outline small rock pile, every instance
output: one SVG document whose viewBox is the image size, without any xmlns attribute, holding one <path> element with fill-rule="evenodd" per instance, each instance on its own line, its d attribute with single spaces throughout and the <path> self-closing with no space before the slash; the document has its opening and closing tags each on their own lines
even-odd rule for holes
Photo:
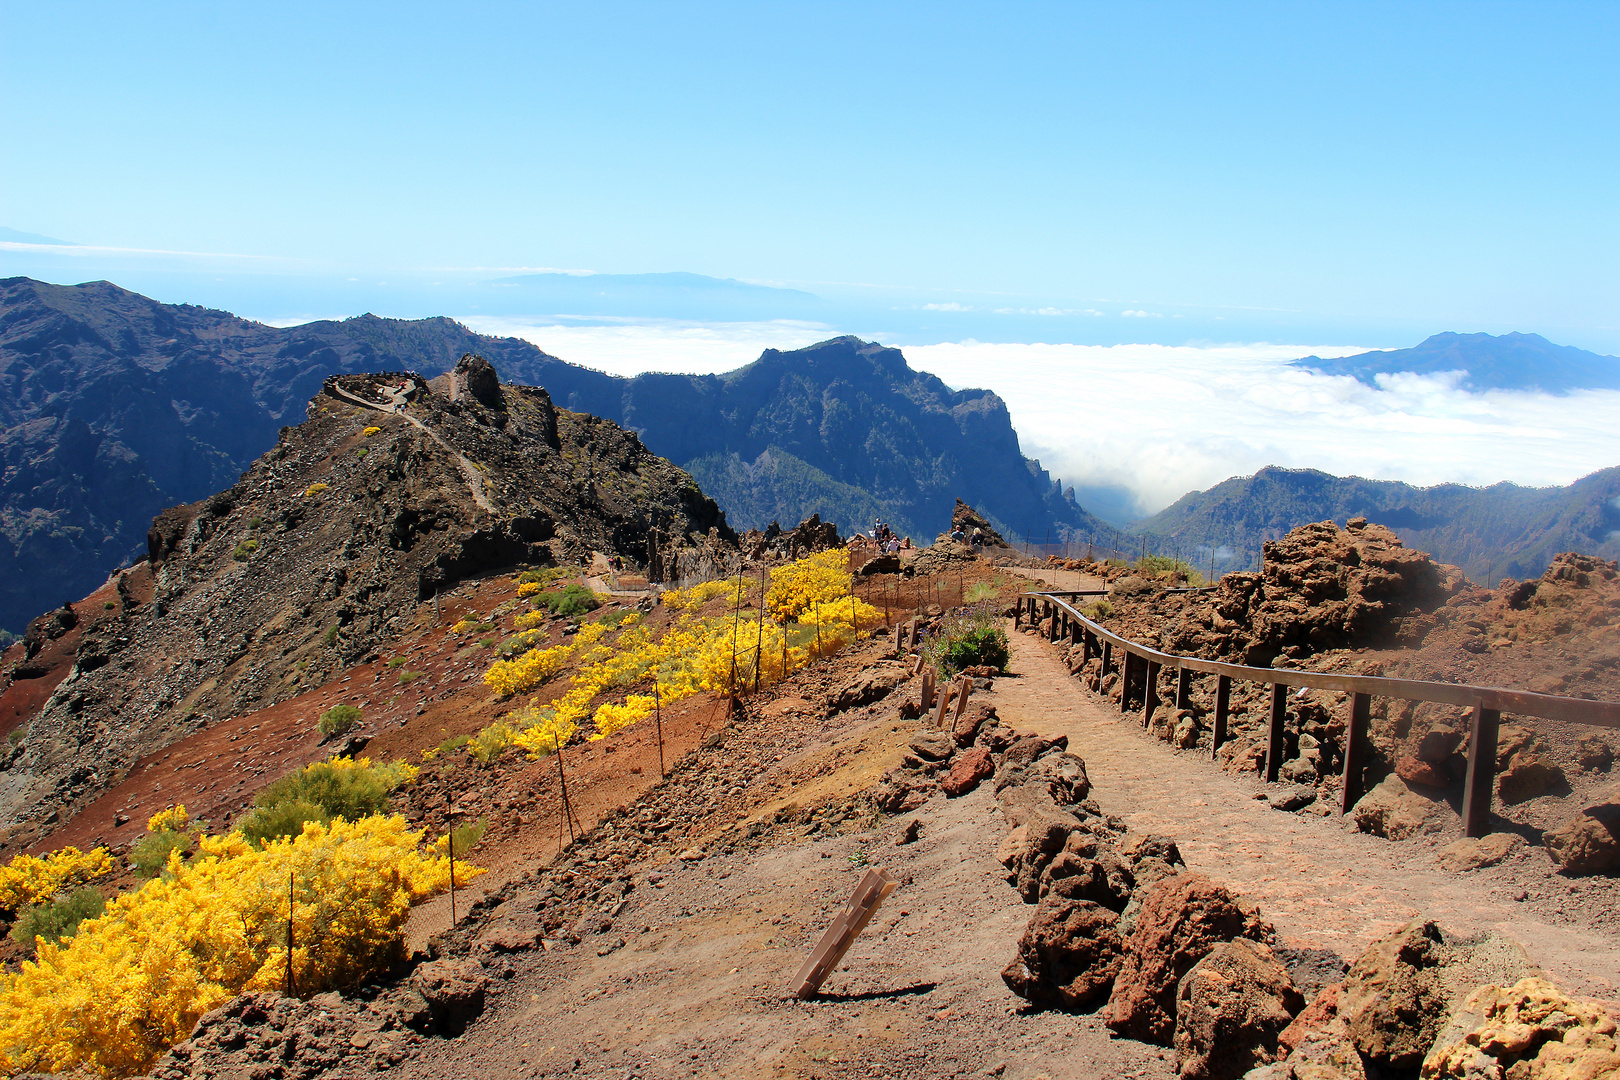
<svg viewBox="0 0 1620 1080">
<path fill-rule="evenodd" d="M 304 1000 L 262 991 L 241 994 L 203 1016 L 185 1041 L 171 1048 L 151 1069 L 153 1080 L 193 1080 L 207 1077 L 256 1076 L 271 1080 L 306 1080 L 340 1071 L 346 1074 L 387 1072 L 421 1047 L 426 1036 L 458 1036 L 482 1011 L 490 978 L 475 960 L 439 960 L 420 965 L 406 981 L 389 987 L 367 986 L 352 994 L 326 993 Z"/>
<path fill-rule="evenodd" d="M 957 498 L 952 516 L 952 531 L 961 530 L 965 536 L 972 537 L 974 529 L 979 529 L 984 545 L 1005 548 L 1009 546 L 1001 535 L 993 528 L 988 520 L 973 507 Z"/>
<path fill-rule="evenodd" d="M 740 538 L 739 545 L 744 553 L 752 560 L 773 559 L 791 561 L 812 553 L 843 546 L 844 542 L 840 537 L 835 522 L 821 522 L 819 514 L 813 514 L 789 531 L 773 520 L 763 532 L 752 528 Z"/>
</svg>

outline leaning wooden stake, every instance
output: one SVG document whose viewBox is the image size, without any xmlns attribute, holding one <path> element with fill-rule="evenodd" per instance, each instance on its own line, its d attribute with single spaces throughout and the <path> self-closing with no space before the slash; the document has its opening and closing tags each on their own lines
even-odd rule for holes
<svg viewBox="0 0 1620 1080">
<path fill-rule="evenodd" d="M 837 966 L 882 903 L 899 886 L 883 869 L 869 869 L 861 879 L 848 902 L 823 935 L 794 977 L 794 994 L 801 999 L 815 996 L 825 980 Z"/>
</svg>

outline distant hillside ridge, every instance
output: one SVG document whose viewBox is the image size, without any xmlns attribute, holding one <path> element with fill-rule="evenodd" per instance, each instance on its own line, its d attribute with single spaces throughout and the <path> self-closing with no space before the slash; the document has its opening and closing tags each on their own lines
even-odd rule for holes
<svg viewBox="0 0 1620 1080">
<path fill-rule="evenodd" d="M 0 628 L 19 632 L 34 615 L 92 591 L 140 551 L 155 513 L 229 488 L 333 375 L 402 369 L 436 377 L 469 353 L 485 356 L 508 382 L 547 387 L 561 405 L 612 419 L 638 432 L 651 452 L 688 467 L 739 528 L 798 522 L 815 512 L 853 532 L 880 517 L 921 538 L 947 527 L 957 495 L 979 506 L 1003 531 L 1060 537 L 1066 529 L 1103 531 L 1036 463 L 1023 457 L 1003 402 L 985 389 L 953 392 L 935 377 L 910 370 L 899 351 L 844 338 L 787 354 L 769 350 L 759 361 L 724 376 L 647 375 L 625 380 L 566 363 L 521 339 L 480 336 L 448 317 L 401 321 L 368 315 L 279 329 L 202 306 L 164 304 L 104 281 L 65 287 L 21 277 L 0 280 Z M 754 287 L 720 283 L 742 294 Z"/>
<path fill-rule="evenodd" d="M 1557 345 L 1536 334 L 1513 333 L 1497 336 L 1483 333 L 1463 334 L 1448 332 L 1435 334 L 1413 348 L 1370 352 L 1328 360 L 1310 355 L 1293 363 L 1331 375 L 1350 375 L 1371 386 L 1379 374 L 1410 373 L 1430 375 L 1459 370 L 1468 372 L 1463 385 L 1470 390 L 1534 390 L 1562 394 L 1581 389 L 1620 389 L 1620 357 L 1602 355 L 1570 346 Z"/>
<path fill-rule="evenodd" d="M 646 374 L 630 378 L 607 375 L 547 358 L 537 378 L 563 406 L 611 418 L 638 432 L 649 447 L 685 468 L 728 511 L 728 520 L 739 529 L 799 521 L 814 513 L 852 529 L 867 529 L 875 517 L 883 517 L 899 531 L 926 539 L 948 528 L 958 496 L 977 507 L 1003 532 L 1061 540 L 1071 534 L 1101 535 L 1111 528 L 1085 511 L 1051 474 L 1023 455 L 1004 402 L 989 389 L 952 390 L 935 376 L 911 369 L 901 351 L 846 335 L 793 351 L 765 350 L 755 363 L 718 376 Z"/>
<path fill-rule="evenodd" d="M 1428 551 L 1442 562 L 1458 565 L 1475 580 L 1538 577 L 1558 552 L 1573 551 L 1614 558 L 1620 544 L 1620 466 L 1604 469 L 1564 487 L 1528 488 L 1504 482 L 1480 489 L 1451 483 L 1422 488 L 1398 482 L 1336 476 L 1315 470 L 1268 467 L 1251 476 L 1231 478 L 1205 491 L 1190 493 L 1159 513 L 1132 525 L 1130 532 L 1147 537 L 1154 550 L 1176 550 L 1207 564 L 1211 550 L 1217 553 L 1218 570 L 1254 565 L 1263 540 L 1277 539 L 1298 525 L 1330 519 L 1342 524 L 1353 516 L 1365 516 L 1396 531 L 1408 546 Z"/>
</svg>

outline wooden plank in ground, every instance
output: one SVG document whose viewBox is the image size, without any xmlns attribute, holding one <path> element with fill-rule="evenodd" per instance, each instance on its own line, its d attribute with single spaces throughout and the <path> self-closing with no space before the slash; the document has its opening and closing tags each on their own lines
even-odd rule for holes
<svg viewBox="0 0 1620 1080">
<path fill-rule="evenodd" d="M 944 721 L 947 710 L 956 692 L 956 688 L 954 684 L 940 694 L 936 713 L 933 719 L 933 727 L 937 729 L 944 727 Z"/>
<path fill-rule="evenodd" d="M 973 686 L 971 678 L 963 678 L 957 699 L 953 717 L 953 732 L 957 723 L 959 723 L 965 711 Z"/>
<path fill-rule="evenodd" d="M 825 980 L 837 966 L 882 903 L 899 886 L 882 869 L 870 869 L 862 876 L 851 897 L 801 966 L 793 978 L 794 994 L 800 998 L 809 998 L 815 995 Z"/>
<path fill-rule="evenodd" d="M 936 669 L 931 666 L 924 668 L 922 675 L 921 696 L 921 710 L 925 714 L 933 707 L 937 674 Z"/>
</svg>

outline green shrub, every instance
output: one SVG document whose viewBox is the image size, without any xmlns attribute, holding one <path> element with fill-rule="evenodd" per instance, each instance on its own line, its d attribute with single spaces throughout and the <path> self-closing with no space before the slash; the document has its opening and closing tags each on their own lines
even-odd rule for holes
<svg viewBox="0 0 1620 1080">
<path fill-rule="evenodd" d="M 64 938 L 74 936 L 81 920 L 100 917 L 105 909 L 105 899 L 99 890 L 92 886 L 84 886 L 69 894 L 46 903 L 25 907 L 10 932 L 11 940 L 32 949 L 36 936 L 52 944 L 58 944 Z"/>
<path fill-rule="evenodd" d="M 117 606 L 115 602 L 110 600 L 103 603 L 104 610 L 113 610 Z"/>
<path fill-rule="evenodd" d="M 460 749 L 468 744 L 472 737 L 467 734 L 459 734 L 446 739 L 438 745 L 438 752 L 445 753 Z"/>
<path fill-rule="evenodd" d="M 250 528 L 256 530 L 262 527 L 263 523 L 263 519 L 260 517 L 253 517 L 248 523 Z"/>
<path fill-rule="evenodd" d="M 369 452 L 369 448 L 363 447 L 357 450 L 357 459 L 364 459 Z"/>
<path fill-rule="evenodd" d="M 581 615 L 600 607 L 601 603 L 594 592 L 582 584 L 575 583 L 566 586 L 560 590 L 542 591 L 531 598 L 535 608 L 545 607 L 555 615 L 566 617 Z"/>
<path fill-rule="evenodd" d="M 1082 614 L 1094 620 L 1106 619 L 1114 614 L 1114 607 L 1106 600 L 1099 600 L 1081 608 Z"/>
<path fill-rule="evenodd" d="M 21 726 L 12 730 L 7 737 L 10 745 L 14 747 L 20 743 L 25 737 L 25 731 Z"/>
<path fill-rule="evenodd" d="M 1186 562 L 1162 555 L 1148 555 L 1136 561 L 1134 568 L 1140 577 L 1170 581 L 1180 580 L 1193 587 L 1201 586 L 1204 582 L 1202 575 L 1192 566 Z"/>
<path fill-rule="evenodd" d="M 411 671 L 407 669 L 400 672 L 397 678 L 397 682 L 401 685 L 408 685 L 421 677 L 426 673 L 419 671 Z"/>
<path fill-rule="evenodd" d="M 995 598 L 998 590 L 996 586 L 988 582 L 977 582 L 967 588 L 964 597 L 964 603 L 975 603 Z"/>
<path fill-rule="evenodd" d="M 348 733 L 360 720 L 363 712 L 358 707 L 350 705 L 337 705 L 321 715 L 318 722 L 318 728 L 323 736 L 331 737 Z"/>
<path fill-rule="evenodd" d="M 405 659 L 401 657 L 394 657 L 387 662 L 387 666 L 392 669 L 402 666 L 406 663 Z"/>
<path fill-rule="evenodd" d="M 342 758 L 315 763 L 278 779 L 261 791 L 255 799 L 255 806 L 270 809 L 281 803 L 306 802 L 330 817 L 353 821 L 365 816 L 386 811 L 390 793 L 414 775 L 410 768 L 400 763 L 360 765 Z"/>
<path fill-rule="evenodd" d="M 327 628 L 324 634 L 324 639 L 327 645 L 331 645 L 335 644 L 337 640 L 339 632 L 339 626 L 335 624 Z"/>
<path fill-rule="evenodd" d="M 233 553 L 233 559 L 237 561 L 248 561 L 259 548 L 259 541 L 255 539 L 250 539 L 241 542 L 237 545 Z"/>
<path fill-rule="evenodd" d="M 484 638 L 479 640 L 478 644 L 484 648 L 489 648 L 495 645 L 495 639 L 491 638 Z"/>
<path fill-rule="evenodd" d="M 453 827 L 448 835 L 453 839 L 453 849 L 457 860 L 465 859 L 467 855 L 480 841 L 487 829 L 487 818 L 480 818 L 477 822 L 467 823 Z M 448 847 L 442 839 L 438 845 L 442 849 Z"/>
<path fill-rule="evenodd" d="M 525 570 L 518 578 L 518 584 L 527 584 L 534 583 L 544 585 L 548 585 L 568 575 L 569 571 L 559 567 L 536 569 Z"/>
<path fill-rule="evenodd" d="M 238 819 L 235 828 L 249 841 L 260 848 L 267 840 L 300 835 L 305 822 L 313 821 L 329 824 L 332 817 L 319 806 L 303 800 L 296 799 L 265 806 L 256 806 Z"/>
<path fill-rule="evenodd" d="M 155 877 L 167 867 L 170 851 L 180 851 L 183 855 L 191 845 L 191 837 L 185 833 L 164 829 L 147 833 L 132 846 L 131 861 L 138 875 L 147 878 Z"/>
<path fill-rule="evenodd" d="M 1003 672 L 1010 658 L 1009 643 L 999 621 L 988 605 L 980 605 L 945 620 L 939 633 L 924 642 L 922 652 L 925 659 L 938 667 L 944 677 L 950 677 L 967 667 L 989 666 Z"/>
</svg>

